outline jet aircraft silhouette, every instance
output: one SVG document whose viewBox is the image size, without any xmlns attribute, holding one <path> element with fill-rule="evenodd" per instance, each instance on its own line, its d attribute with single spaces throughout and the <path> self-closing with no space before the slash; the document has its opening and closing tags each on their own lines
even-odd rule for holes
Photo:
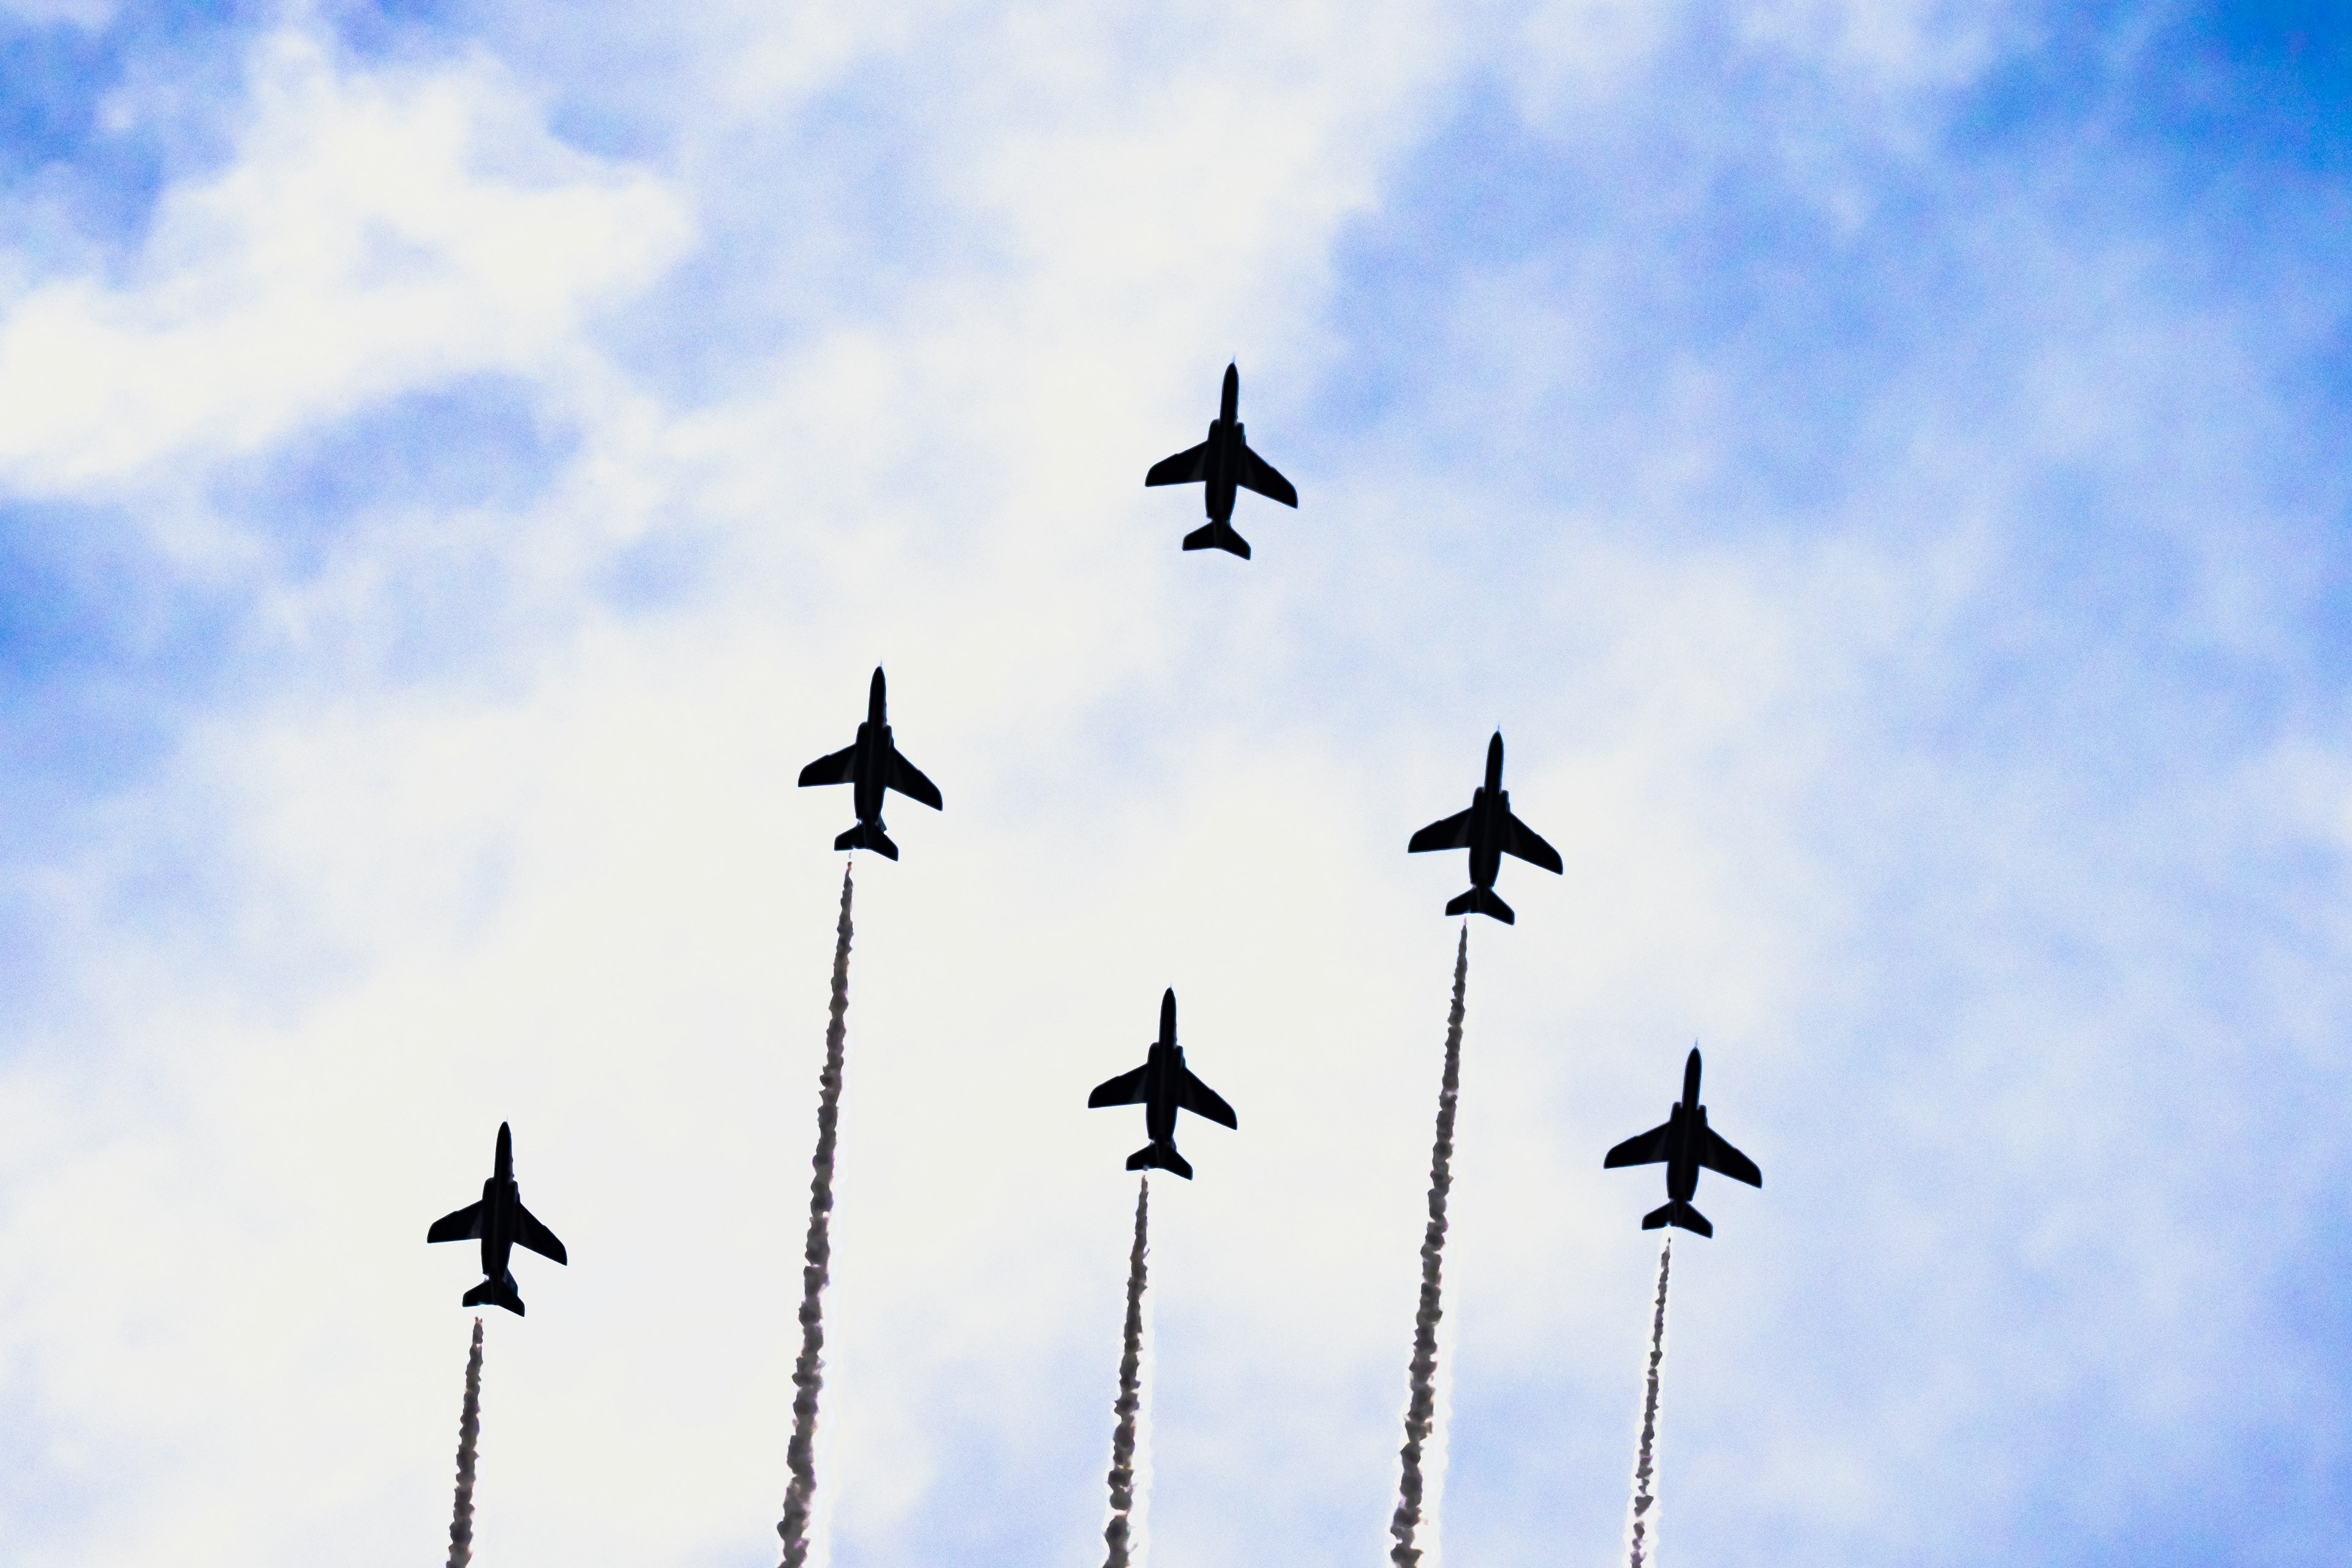
<svg viewBox="0 0 2352 1568">
<path fill-rule="evenodd" d="M 438 1219 L 428 1230 L 427 1243 L 479 1239 L 483 1282 L 467 1292 L 461 1304 L 471 1307 L 488 1302 L 522 1315 L 526 1310 L 509 1268 L 510 1248 L 517 1243 L 562 1265 L 568 1262 L 563 1244 L 522 1205 L 514 1178 L 509 1126 L 502 1122 L 498 1133 L 493 1176 L 484 1184 L 482 1200 Z"/>
<path fill-rule="evenodd" d="M 1211 423 L 1204 442 L 1151 466 L 1144 482 L 1149 487 L 1204 482 L 1204 508 L 1209 523 L 1184 537 L 1183 550 L 1223 549 L 1245 560 L 1252 554 L 1248 543 L 1230 525 L 1238 488 L 1246 488 L 1296 510 L 1298 497 L 1291 483 L 1248 447 L 1237 412 L 1239 387 L 1237 366 L 1230 363 L 1223 378 L 1219 417 Z"/>
<path fill-rule="evenodd" d="M 1502 854 L 1509 854 L 1559 874 L 1565 870 L 1558 851 L 1510 812 L 1507 793 L 1502 788 L 1503 741 L 1498 730 L 1489 743 L 1484 784 L 1475 790 L 1468 809 L 1424 827 L 1411 837 L 1409 853 L 1468 848 L 1472 888 L 1445 905 L 1447 915 L 1481 912 L 1506 923 L 1515 923 L 1515 912 L 1493 890 Z"/>
<path fill-rule="evenodd" d="M 1658 1163 L 1667 1164 L 1668 1203 L 1643 1217 L 1643 1229 L 1672 1226 L 1711 1237 L 1712 1226 L 1691 1204 L 1701 1166 L 1759 1188 L 1762 1177 L 1756 1164 L 1709 1128 L 1705 1107 L 1699 1101 L 1701 1056 L 1696 1045 L 1687 1058 L 1682 1100 L 1671 1108 L 1668 1122 L 1612 1147 L 1604 1159 L 1604 1169 Z"/>
<path fill-rule="evenodd" d="M 801 788 L 851 783 L 856 823 L 835 839 L 835 850 L 869 848 L 897 861 L 899 850 L 887 835 L 881 816 L 884 790 L 893 789 L 935 809 L 944 809 L 939 788 L 895 748 L 887 721 L 884 669 L 877 666 L 869 687 L 869 712 L 850 746 L 809 763 L 798 775 Z"/>
<path fill-rule="evenodd" d="M 1088 1098 L 1089 1109 L 1141 1103 L 1147 1107 L 1146 1124 L 1150 1142 L 1128 1158 L 1127 1170 L 1164 1169 L 1189 1180 L 1194 1173 L 1172 1142 L 1177 1112 L 1180 1107 L 1234 1130 L 1238 1121 L 1231 1107 L 1188 1069 L 1176 1039 L 1176 1000 L 1171 987 L 1162 996 L 1159 1040 L 1151 1046 L 1145 1065 L 1097 1086 Z"/>
</svg>

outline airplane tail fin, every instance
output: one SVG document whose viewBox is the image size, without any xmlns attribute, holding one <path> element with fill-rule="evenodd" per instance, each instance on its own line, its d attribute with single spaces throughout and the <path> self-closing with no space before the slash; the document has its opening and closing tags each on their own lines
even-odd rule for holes
<svg viewBox="0 0 2352 1568">
<path fill-rule="evenodd" d="M 1226 551 L 1244 560 L 1251 559 L 1251 551 L 1248 542 L 1227 522 L 1213 521 L 1187 535 L 1182 543 L 1182 550 L 1191 551 L 1213 548 Z"/>
<path fill-rule="evenodd" d="M 525 1315 L 525 1308 L 510 1271 L 500 1280 L 484 1279 L 481 1283 L 466 1293 L 461 1304 L 467 1307 L 475 1307 L 488 1303 L 506 1308 L 518 1315 Z"/>
<path fill-rule="evenodd" d="M 1712 1237 L 1712 1226 L 1688 1201 L 1672 1200 L 1665 1205 L 1645 1215 L 1643 1221 L 1643 1228 L 1648 1230 L 1671 1226 L 1692 1231 L 1703 1237 Z"/>
<path fill-rule="evenodd" d="M 899 858 L 898 847 L 887 837 L 879 824 L 869 825 L 860 822 L 836 837 L 834 847 L 838 850 L 869 849 L 895 861 Z"/>
<path fill-rule="evenodd" d="M 1163 1144 L 1156 1142 L 1130 1154 L 1125 1167 L 1130 1171 L 1140 1171 L 1150 1168 L 1163 1169 L 1190 1181 L 1193 1175 L 1192 1169 L 1172 1144 Z"/>
<path fill-rule="evenodd" d="M 1515 912 L 1490 889 L 1475 886 L 1445 905 L 1445 913 L 1449 916 L 1475 912 L 1487 915 L 1507 924 L 1515 924 Z"/>
</svg>

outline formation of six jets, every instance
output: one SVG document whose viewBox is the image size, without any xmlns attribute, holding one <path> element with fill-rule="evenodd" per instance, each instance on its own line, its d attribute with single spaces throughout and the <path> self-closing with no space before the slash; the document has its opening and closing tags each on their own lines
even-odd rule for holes
<svg viewBox="0 0 2352 1568">
<path fill-rule="evenodd" d="M 1202 483 L 1208 523 L 1184 536 L 1183 550 L 1221 549 L 1246 560 L 1252 550 L 1230 521 L 1242 488 L 1296 509 L 1296 488 L 1247 445 L 1239 415 L 1238 367 L 1230 363 L 1223 376 L 1219 411 L 1203 442 L 1150 466 L 1146 487 Z M 1484 778 L 1467 808 L 1413 833 L 1407 852 L 1467 849 L 1471 887 L 1444 906 L 1447 916 L 1476 913 L 1513 925 L 1516 913 L 1493 889 L 1505 854 L 1562 875 L 1559 852 L 1512 813 L 1503 782 L 1504 742 L 1498 730 L 1488 743 Z M 1760 1188 L 1761 1173 L 1752 1161 L 1712 1131 L 1699 1097 L 1701 1055 L 1695 1045 L 1686 1061 L 1683 1092 L 1665 1123 L 1616 1145 L 1604 1158 L 1603 1168 L 1665 1163 L 1668 1202 L 1643 1218 L 1643 1229 L 1674 1226 L 1711 1237 L 1713 1226 L 1691 1204 L 1701 1167 Z M 870 682 L 867 714 L 850 745 L 810 763 L 798 776 L 800 787 L 850 784 L 856 822 L 835 839 L 835 850 L 868 849 L 897 861 L 900 855 L 881 820 L 885 793 L 892 790 L 940 811 L 944 801 L 937 785 L 896 748 L 887 719 L 885 671 L 877 666 Z M 1188 1179 L 1194 1173 L 1173 1142 L 1180 1108 L 1234 1130 L 1239 1124 L 1233 1108 L 1190 1070 L 1176 1038 L 1176 997 L 1171 987 L 1162 996 L 1159 1035 L 1142 1066 L 1099 1084 L 1087 1098 L 1089 1109 L 1143 1104 L 1149 1142 L 1126 1160 L 1128 1170 L 1161 1169 Z M 463 1305 L 496 1304 L 521 1315 L 524 1309 L 509 1265 L 516 1244 L 565 1264 L 563 1244 L 523 1207 L 513 1174 L 510 1131 L 500 1124 L 493 1170 L 479 1202 L 445 1216 L 429 1228 L 427 1241 L 479 1240 L 484 1279 L 464 1295 Z"/>
</svg>

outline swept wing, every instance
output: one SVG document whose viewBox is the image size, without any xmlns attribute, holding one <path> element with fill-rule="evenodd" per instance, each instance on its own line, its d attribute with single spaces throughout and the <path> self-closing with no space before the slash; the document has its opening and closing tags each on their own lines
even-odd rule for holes
<svg viewBox="0 0 2352 1568">
<path fill-rule="evenodd" d="M 516 1239 L 523 1246 L 560 1264 L 569 1264 L 563 1245 L 544 1225 L 518 1205 L 516 1208 L 517 1230 Z"/>
<path fill-rule="evenodd" d="M 1415 833 L 1409 841 L 1408 852 L 1415 852 L 1463 848 L 1469 847 L 1472 813 L 1466 810 L 1428 826 Z"/>
<path fill-rule="evenodd" d="M 1143 1103 L 1146 1099 L 1147 1064 L 1128 1073 L 1118 1076 L 1099 1085 L 1090 1093 L 1087 1103 L 1089 1109 Z"/>
<path fill-rule="evenodd" d="M 480 1238 L 483 1204 L 478 1201 L 435 1222 L 428 1231 L 427 1243 L 436 1243 Z"/>
<path fill-rule="evenodd" d="M 1296 509 L 1298 503 L 1296 490 L 1287 479 L 1244 445 L 1242 450 L 1241 470 L 1237 478 L 1240 485 L 1264 496 Z"/>
<path fill-rule="evenodd" d="M 1177 1100 L 1181 1107 L 1207 1119 L 1237 1131 L 1237 1118 L 1228 1104 L 1186 1068 L 1178 1088 Z"/>
<path fill-rule="evenodd" d="M 1149 468 L 1145 483 L 1149 487 L 1199 482 L 1204 479 L 1208 444 L 1205 442 L 1163 459 Z"/>
<path fill-rule="evenodd" d="M 1604 1169 L 1665 1162 L 1670 1158 L 1669 1135 L 1673 1125 L 1670 1121 L 1623 1142 L 1611 1150 L 1604 1158 Z"/>
<path fill-rule="evenodd" d="M 935 809 L 943 809 L 942 798 L 936 785 L 893 747 L 890 763 L 890 775 L 887 782 L 887 786 Z"/>
<path fill-rule="evenodd" d="M 1557 850 L 1538 835 L 1514 816 L 1507 818 L 1502 848 L 1507 853 L 1558 874 L 1564 874 L 1563 863 Z"/>
<path fill-rule="evenodd" d="M 856 747 L 854 743 L 837 752 L 825 755 L 810 763 L 802 770 L 797 782 L 801 787 L 854 783 Z"/>
<path fill-rule="evenodd" d="M 1751 1160 L 1708 1128 L 1706 1131 L 1698 1152 L 1698 1163 L 1724 1175 L 1760 1188 L 1761 1183 L 1760 1172 Z"/>
</svg>

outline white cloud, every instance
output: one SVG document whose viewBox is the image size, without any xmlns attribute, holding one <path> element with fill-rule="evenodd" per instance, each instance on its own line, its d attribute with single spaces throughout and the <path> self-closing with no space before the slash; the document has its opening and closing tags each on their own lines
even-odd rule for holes
<svg viewBox="0 0 2352 1568">
<path fill-rule="evenodd" d="M 389 394 L 484 370 L 558 375 L 585 319 L 599 305 L 643 286 L 689 241 L 690 217 L 677 194 L 646 172 L 597 164 L 548 136 L 518 88 L 481 58 L 432 71 L 372 73 L 339 64 L 309 33 L 283 32 L 258 47 L 233 161 L 216 175 L 163 195 L 145 247 L 124 279 L 85 277 L 46 282 L 6 303 L 0 337 L 0 478 L 20 491 L 59 494 L 136 479 L 158 466 L 248 451 Z"/>
<path fill-rule="evenodd" d="M 1453 929 L 1435 913 L 1462 874 L 1401 842 L 1421 822 L 1459 807 L 1489 722 L 1503 722 L 1519 810 L 1567 852 L 1570 873 L 1507 878 L 1522 924 L 1474 932 L 1454 1265 L 1449 1550 L 1457 1562 L 1579 1557 L 1610 1550 L 1622 1525 L 1653 1239 L 1632 1231 L 1653 1175 L 1602 1177 L 1598 1151 L 1655 1119 L 1695 1033 L 1719 1123 L 1765 1164 L 1761 1194 L 1708 1187 L 1722 1237 L 1682 1254 L 1666 1374 L 1668 1550 L 1695 1556 L 1745 1534 L 1802 1542 L 1810 1561 L 1972 1561 L 2036 1497 L 2043 1425 L 2084 1425 L 2138 1458 L 2272 1373 L 2226 1366 L 2206 1332 L 2260 1321 L 2248 1272 L 2276 1249 L 2216 1203 L 2252 1131 L 2202 1125 L 2232 1073 L 2277 1070 L 2267 1049 L 2214 1065 L 2200 1037 L 2233 1017 L 2316 1052 L 2336 1005 L 2218 1002 L 2196 962 L 2247 846 L 2339 834 L 2345 786 L 2325 736 L 2172 793 L 2040 733 L 1978 750 L 1924 733 L 2005 649 L 2072 605 L 2004 592 L 2035 481 L 2090 449 L 2147 452 L 2258 378 L 2194 331 L 2102 335 L 2100 321 L 2172 319 L 2162 289 L 2126 271 L 2093 289 L 2028 246 L 2052 334 L 1983 386 L 1895 376 L 1852 416 L 1872 448 L 1911 452 L 1799 522 L 1708 535 L 1694 521 L 1744 459 L 1723 425 L 1752 415 L 1766 378 L 1720 344 L 1564 289 L 1468 275 L 1413 416 L 1359 439 L 1312 421 L 1318 367 L 1394 326 L 1330 312 L 1335 246 L 1385 216 L 1398 162 L 1456 102 L 1457 73 L 1493 63 L 1450 17 L 1402 8 L 1244 17 L 1209 12 L 1140 42 L 1076 12 L 878 16 L 796 57 L 814 21 L 698 22 L 724 43 L 674 165 L 628 172 L 565 151 L 531 94 L 484 64 L 366 74 L 276 39 L 257 69 L 254 129 L 226 174 L 168 195 L 137 277 L 19 301 L 6 331 L 55 318 L 91 353 L 84 390 L 17 452 L 20 488 L 107 495 L 470 368 L 523 379 L 580 443 L 546 487 L 505 508 L 355 528 L 315 575 L 256 589 L 304 658 L 282 682 L 191 725 L 172 764 L 107 807 L 108 848 L 65 870 L 91 1023 L 14 1061 L 0 1096 L 0 1336 L 45 1478 L 114 1480 L 109 1508 L 37 1529 L 11 1555 L 58 1564 L 162 1554 L 368 1564 L 433 1550 L 447 1499 L 465 1317 L 458 1249 L 426 1249 L 422 1227 L 480 1180 L 491 1130 L 512 1121 L 532 1207 L 566 1237 L 571 1268 L 519 1265 L 531 1315 L 491 1326 L 480 1511 L 481 1560 L 749 1561 L 772 1551 L 842 794 L 791 787 L 801 762 L 845 740 L 878 659 L 903 745 L 944 786 L 947 813 L 893 807 L 907 860 L 860 867 L 824 1492 L 845 1559 L 1073 1557 L 1102 1516 L 1133 1119 L 1082 1110 L 1090 1083 L 1133 1064 L 1172 984 L 1193 1066 L 1240 1109 L 1239 1134 L 1188 1131 L 1200 1172 L 1157 1203 L 1154 1552 L 1168 1566 L 1243 1555 L 1365 1561 L 1383 1550 Z M 877 138 L 910 216 L 791 207 L 773 220 L 904 273 L 845 302 L 796 276 L 732 317 L 656 283 L 692 236 L 684 214 L 740 216 L 826 138 Z M 1253 434 L 1305 492 L 1297 516 L 1254 506 L 1252 564 L 1178 554 L 1186 496 L 1137 487 L 1140 467 L 1196 437 L 1228 353 L 1243 354 Z M 459 526 L 513 599 L 559 607 L 457 676 L 400 684 L 363 650 Z M 1530 494 L 1509 458 L 1623 387 L 1604 383 L 1625 338 L 1681 402 L 1578 427 L 1611 442 L 1604 500 Z M 708 577 L 666 610 L 614 613 L 588 588 L 623 546 L 682 538 L 707 551 Z M 137 366 L 205 363 L 241 322 L 315 322 L 271 365 L 142 392 Z M 669 394 L 633 380 L 628 333 L 709 334 L 725 374 Z M 2038 701 L 2128 742 L 2096 665 L 2027 662 Z M 862 126 L 828 96 L 845 74 L 898 50 L 925 89 Z M 134 905 L 129 889 L 156 862 L 203 867 L 199 899 Z M 2180 1155 L 2140 1184 L 2097 1184 L 2151 1128 Z M 694 229 L 730 247 L 714 267 L 779 266 L 760 230 Z M 2342 943 L 2290 899 L 2262 906 L 2326 959 Z M 2084 1462 L 2082 1506 L 2129 1508 L 2116 1464 Z M 2040 389 L 2034 441 L 2016 442 L 1998 389 Z M 2068 401 L 2077 374 L 2130 388 L 2094 420 Z M 1596 276 L 1667 263 L 1625 240 Z M 1572 57 L 1629 49 L 1620 30 L 1560 46 Z"/>
</svg>

